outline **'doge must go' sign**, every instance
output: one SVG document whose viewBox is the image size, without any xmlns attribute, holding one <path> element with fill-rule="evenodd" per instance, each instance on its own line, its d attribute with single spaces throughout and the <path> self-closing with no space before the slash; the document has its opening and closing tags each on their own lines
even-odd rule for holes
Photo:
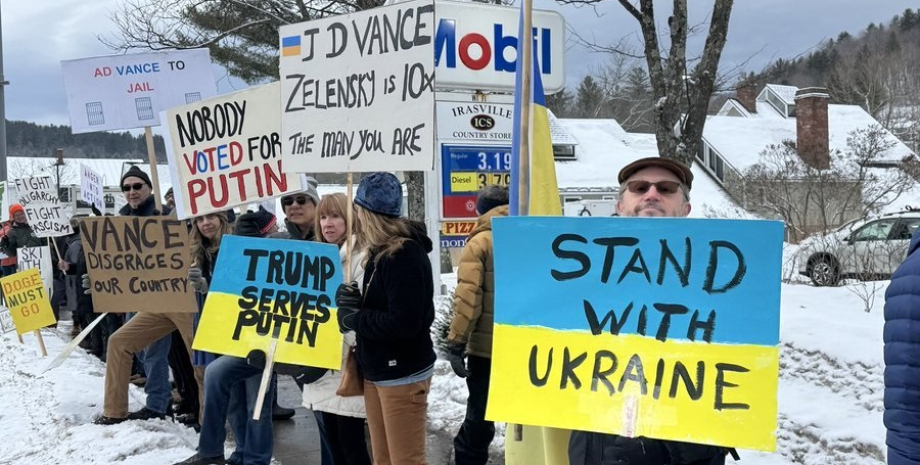
<svg viewBox="0 0 920 465">
<path fill-rule="evenodd" d="M 646 218 L 552 218 L 520 217 L 493 220 L 496 296 L 492 371 L 487 416 L 489 420 L 771 451 L 776 445 L 780 287 L 783 224 L 779 222 Z M 537 408 L 533 405 L 553 405 L 553 409 Z"/>
<path fill-rule="evenodd" d="M 106 312 L 173 312 L 188 313 L 197 312 L 198 308 L 193 289 L 188 284 L 187 277 L 190 264 L 189 242 L 186 222 L 170 217 L 97 217 L 84 219 L 81 229 L 84 252 L 87 264 L 95 311 L 99 313 Z"/>
</svg>

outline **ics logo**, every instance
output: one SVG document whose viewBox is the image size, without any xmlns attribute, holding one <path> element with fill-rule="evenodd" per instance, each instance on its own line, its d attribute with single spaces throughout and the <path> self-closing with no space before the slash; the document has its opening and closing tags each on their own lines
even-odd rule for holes
<svg viewBox="0 0 920 465">
<path fill-rule="evenodd" d="M 481 114 L 473 117 L 470 121 L 472 127 L 477 130 L 483 131 L 487 131 L 493 129 L 495 125 L 495 120 L 490 116 Z"/>
</svg>

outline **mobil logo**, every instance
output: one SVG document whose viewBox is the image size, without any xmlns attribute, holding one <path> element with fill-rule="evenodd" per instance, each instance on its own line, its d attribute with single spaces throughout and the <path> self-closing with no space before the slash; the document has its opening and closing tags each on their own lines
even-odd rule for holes
<svg viewBox="0 0 920 465">
<path fill-rule="evenodd" d="M 443 89 L 461 88 L 483 90 L 509 91 L 514 89 L 514 75 L 518 54 L 518 32 L 519 12 L 517 8 L 476 3 L 439 2 L 436 10 L 437 26 L 435 37 L 436 86 Z M 551 94 L 564 88 L 564 46 L 565 24 L 561 15 L 552 11 L 534 10 L 532 38 L 542 76 L 545 93 Z"/>
</svg>

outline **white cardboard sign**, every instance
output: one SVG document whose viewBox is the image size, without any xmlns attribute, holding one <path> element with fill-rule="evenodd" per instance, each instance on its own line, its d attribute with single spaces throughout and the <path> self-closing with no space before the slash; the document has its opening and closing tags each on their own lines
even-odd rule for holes
<svg viewBox="0 0 920 465">
<path fill-rule="evenodd" d="M 80 198 L 87 203 L 96 207 L 100 212 L 105 213 L 105 206 L 103 188 L 103 181 L 101 176 L 96 172 L 85 165 L 81 164 L 81 179 Z"/>
<path fill-rule="evenodd" d="M 184 219 L 275 197 L 301 189 L 301 176 L 290 172 L 285 165 L 288 161 L 282 155 L 280 104 L 280 84 L 276 82 L 265 85 L 168 110 L 164 119 L 170 133 L 167 139 L 167 152 L 178 217 Z"/>
<path fill-rule="evenodd" d="M 63 204 L 61 204 L 50 176 L 41 176 L 37 177 L 16 179 L 16 191 L 19 197 L 19 203 L 24 207 L 29 223 L 37 237 L 57 237 L 73 233 L 70 223 L 71 213 L 65 209 Z"/>
<path fill-rule="evenodd" d="M 187 50 L 92 57 L 61 62 L 73 134 L 99 131 L 118 130 L 160 125 L 159 112 L 171 107 L 209 98 L 216 94 L 216 87 L 211 68 L 208 49 Z"/>
<path fill-rule="evenodd" d="M 0 306 L 0 334 L 10 332 L 15 330 L 15 326 L 8 308 L 4 306 Z"/>
<path fill-rule="evenodd" d="M 434 6 L 432 0 L 421 0 L 394 4 L 365 11 L 280 27 L 281 54 L 280 63 L 282 126 L 282 139 L 287 168 L 298 173 L 432 170 L 434 161 L 434 43 L 435 25 Z"/>
<path fill-rule="evenodd" d="M 34 268 L 38 268 L 45 286 L 48 291 L 48 295 L 51 295 L 53 288 L 53 266 L 51 258 L 51 254 L 49 246 L 41 246 L 37 247 L 25 247 L 17 249 L 17 272 L 19 272 Z"/>
</svg>

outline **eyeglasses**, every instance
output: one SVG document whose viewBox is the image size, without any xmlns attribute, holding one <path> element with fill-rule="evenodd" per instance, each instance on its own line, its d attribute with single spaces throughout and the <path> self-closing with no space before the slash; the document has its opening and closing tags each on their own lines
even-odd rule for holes
<svg viewBox="0 0 920 465">
<path fill-rule="evenodd" d="M 132 190 L 140 191 L 143 187 L 146 184 L 142 183 L 135 183 L 133 184 L 127 184 L 122 186 L 122 191 L 124 192 L 128 192 Z"/>
<path fill-rule="evenodd" d="M 657 192 L 663 195 L 669 195 L 674 194 L 681 190 L 681 183 L 673 181 L 664 181 L 652 182 L 641 180 L 634 180 L 626 183 L 627 188 L 631 193 L 643 195 L 647 193 L 652 186 L 655 186 Z"/>
<path fill-rule="evenodd" d="M 308 199 L 306 196 L 297 196 L 295 197 L 292 196 L 288 197 L 281 198 L 281 202 L 284 207 L 291 206 L 296 201 L 298 205 L 303 205 L 307 203 Z"/>
</svg>

